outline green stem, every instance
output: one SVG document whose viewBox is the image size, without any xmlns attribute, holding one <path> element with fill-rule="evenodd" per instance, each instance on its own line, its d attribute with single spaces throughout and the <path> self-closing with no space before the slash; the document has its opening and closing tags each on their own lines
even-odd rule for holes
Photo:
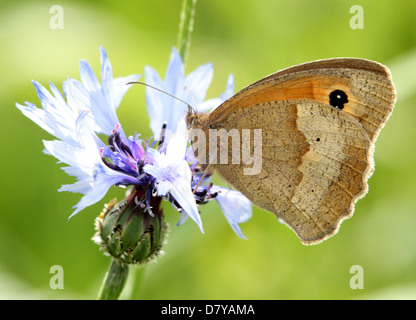
<svg viewBox="0 0 416 320">
<path fill-rule="evenodd" d="M 124 288 L 128 275 L 129 269 L 128 265 L 118 260 L 113 258 L 109 269 L 106 275 L 99 294 L 99 300 L 117 300 Z"/>
<path fill-rule="evenodd" d="M 144 277 L 145 271 L 145 267 L 147 266 L 138 265 L 137 266 L 133 266 L 133 277 L 134 275 L 133 283 L 133 287 L 132 287 L 129 299 L 132 300 L 138 300 L 142 298 L 142 285 Z"/>
<path fill-rule="evenodd" d="M 182 8 L 181 12 L 179 29 L 178 40 L 178 45 L 177 45 L 179 53 L 181 56 L 184 63 L 185 64 L 189 50 L 193 28 L 195 9 L 197 0 L 183 0 Z"/>
</svg>

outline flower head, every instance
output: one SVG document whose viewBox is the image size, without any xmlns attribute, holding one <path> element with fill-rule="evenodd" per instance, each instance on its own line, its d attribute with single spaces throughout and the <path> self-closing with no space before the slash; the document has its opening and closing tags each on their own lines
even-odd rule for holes
<svg viewBox="0 0 416 320">
<path fill-rule="evenodd" d="M 138 80 L 141 76 L 135 75 L 114 79 L 110 62 L 104 49 L 100 47 L 101 59 L 101 83 L 85 60 L 80 62 L 80 73 L 81 81 L 69 78 L 63 82 L 63 95 L 51 82 L 49 91 L 37 82 L 33 81 L 42 105 L 42 109 L 27 101 L 25 105 L 15 104 L 25 115 L 59 140 L 44 141 L 45 153 L 52 155 L 67 166 L 62 168 L 68 174 L 76 177 L 77 181 L 73 184 L 62 186 L 58 191 L 70 191 L 84 194 L 71 216 L 102 199 L 111 186 L 131 187 L 136 191 L 130 194 L 140 194 L 140 199 L 136 198 L 128 203 L 140 206 L 141 210 L 153 216 L 152 205 L 154 197 L 169 201 L 180 213 L 179 225 L 189 217 L 203 230 L 198 205 L 216 199 L 233 229 L 240 237 L 244 237 L 238 224 L 248 219 L 251 214 L 251 204 L 241 193 L 212 185 L 209 181 L 209 176 L 200 181 L 202 174 L 189 146 L 185 121 L 186 104 L 150 88 L 146 88 L 146 98 L 151 128 L 156 140 L 143 141 L 137 135 L 127 137 L 117 117 L 116 110 L 129 87 L 125 83 Z M 212 78 L 212 64 L 202 65 L 185 78 L 182 60 L 178 53 L 173 49 L 165 80 L 161 80 L 156 71 L 149 67 L 145 68 L 146 82 L 198 107 L 204 108 L 213 107 L 232 95 L 233 81 L 231 76 L 224 94 L 219 98 L 204 101 L 208 87 Z M 97 134 L 108 135 L 108 140 L 104 143 Z"/>
</svg>

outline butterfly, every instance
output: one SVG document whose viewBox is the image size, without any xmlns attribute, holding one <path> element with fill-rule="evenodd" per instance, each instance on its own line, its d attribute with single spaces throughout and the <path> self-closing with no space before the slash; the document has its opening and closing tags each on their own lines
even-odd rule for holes
<svg viewBox="0 0 416 320">
<path fill-rule="evenodd" d="M 317 244 L 335 234 L 343 220 L 353 215 L 355 203 L 368 192 L 368 180 L 374 170 L 374 144 L 383 126 L 391 115 L 396 98 L 395 88 L 388 68 L 376 62 L 355 58 L 335 58 L 310 62 L 287 68 L 267 76 L 243 89 L 222 104 L 209 114 L 189 112 L 187 118 L 188 126 L 206 135 L 205 150 L 210 150 L 206 159 L 207 152 L 202 152 L 201 144 L 194 144 L 197 157 L 206 163 L 205 168 L 214 169 L 233 187 L 241 192 L 258 207 L 272 212 L 295 232 L 303 244 Z M 248 163 L 235 161 L 236 148 L 230 146 L 236 133 L 240 136 L 235 145 L 242 156 L 245 149 L 247 160 L 261 148 L 261 158 L 256 159 L 261 169 L 248 172 Z M 228 134 L 220 145 L 209 135 L 219 131 Z M 218 161 L 217 155 L 225 153 L 225 161 Z"/>
</svg>

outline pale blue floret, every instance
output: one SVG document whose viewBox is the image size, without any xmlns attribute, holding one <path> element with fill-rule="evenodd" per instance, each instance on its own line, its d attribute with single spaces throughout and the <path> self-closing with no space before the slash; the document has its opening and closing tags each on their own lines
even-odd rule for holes
<svg viewBox="0 0 416 320">
<path fill-rule="evenodd" d="M 177 132 L 169 141 L 164 152 L 154 149 L 148 149 L 147 154 L 151 163 L 144 166 L 143 170 L 154 178 L 157 185 L 157 192 L 159 196 L 165 196 L 169 193 L 181 207 L 183 212 L 192 218 L 198 225 L 203 233 L 202 223 L 191 187 L 192 173 L 188 163 L 185 159 L 186 147 L 187 146 L 186 131 L 182 130 L 181 132 Z"/>
<path fill-rule="evenodd" d="M 77 178 L 77 182 L 62 186 L 59 191 L 75 192 L 84 194 L 71 216 L 102 199 L 111 186 L 141 186 L 147 188 L 149 192 L 170 201 L 180 212 L 179 226 L 189 217 L 196 222 L 203 233 L 202 221 L 197 206 L 215 198 L 232 228 L 240 238 L 245 238 L 238 224 L 248 220 L 251 216 L 251 202 L 239 192 L 212 185 L 208 177 L 196 188 L 202 173 L 196 173 L 197 162 L 187 145 L 187 134 L 184 116 L 189 107 L 185 104 L 153 89 L 146 87 L 147 110 L 150 118 L 150 126 L 157 142 L 163 131 L 163 143 L 148 145 L 144 148 L 138 135 L 127 137 L 119 123 L 116 112 L 124 95 L 130 87 L 126 83 L 139 80 L 140 75 L 133 75 L 114 79 L 111 65 L 104 49 L 100 47 L 101 61 L 101 83 L 97 78 L 87 61 L 80 61 L 80 81 L 69 78 L 63 82 L 63 94 L 50 82 L 50 92 L 38 82 L 33 82 L 41 102 L 42 109 L 27 101 L 24 105 L 16 104 L 22 113 L 59 140 L 43 141 L 46 152 L 68 166 L 61 168 L 68 174 Z M 232 95 L 234 85 L 233 76 L 229 77 L 225 92 L 218 98 L 204 100 L 213 75 L 212 64 L 204 64 L 185 77 L 183 62 L 174 47 L 163 82 L 155 70 L 150 67 L 145 68 L 146 82 L 185 101 L 200 111 L 205 111 L 216 107 Z M 97 133 L 109 136 L 107 144 L 98 138 Z"/>
<path fill-rule="evenodd" d="M 63 83 L 64 98 L 56 87 L 51 82 L 50 86 L 52 94 L 37 82 L 33 81 L 42 105 L 42 109 L 37 107 L 33 104 L 25 102 L 26 106 L 15 104 L 26 116 L 60 140 L 44 141 L 46 152 L 52 155 L 62 162 L 71 166 L 63 168 L 67 173 L 76 177 L 78 181 L 71 185 L 63 185 L 59 191 L 68 191 L 86 194 L 74 208 L 76 209 L 71 216 L 102 199 L 110 187 L 115 184 L 131 185 L 137 181 L 127 174 L 109 169 L 103 164 L 100 153 L 100 148 L 106 147 L 97 136 L 95 132 L 109 134 L 119 122 L 115 112 L 122 97 L 129 88 L 125 81 L 134 81 L 139 79 L 139 74 L 113 80 L 111 66 L 104 49 L 100 47 L 102 67 L 102 87 L 99 83 L 91 69 L 85 62 L 81 62 L 80 67 L 81 78 L 85 84 L 69 78 Z"/>
<path fill-rule="evenodd" d="M 148 66 L 145 67 L 145 75 L 146 83 L 162 90 L 180 99 L 197 108 L 204 100 L 213 76 L 213 68 L 211 63 L 203 64 L 185 78 L 184 67 L 180 55 L 173 47 L 164 81 L 160 77 L 158 73 L 152 68 Z M 146 99 L 147 109 L 150 120 L 150 126 L 153 132 L 154 136 L 158 138 L 163 124 L 167 123 L 167 131 L 174 134 L 180 124 L 185 121 L 184 117 L 188 107 L 186 104 L 151 88 L 146 88 Z"/>
<path fill-rule="evenodd" d="M 234 231 L 241 239 L 247 239 L 243 234 L 239 224 L 247 221 L 251 218 L 252 212 L 252 206 L 250 201 L 243 195 L 238 191 L 220 187 L 218 186 L 213 186 L 213 191 L 218 191 L 218 194 L 215 198 L 219 205 L 223 213 L 230 225 Z"/>
</svg>

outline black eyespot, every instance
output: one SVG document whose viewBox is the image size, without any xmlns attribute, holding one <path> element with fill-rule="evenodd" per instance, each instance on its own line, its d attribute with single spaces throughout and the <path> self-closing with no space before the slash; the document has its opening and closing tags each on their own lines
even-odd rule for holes
<svg viewBox="0 0 416 320">
<path fill-rule="evenodd" d="M 331 92 L 329 96 L 330 102 L 329 100 L 330 105 L 336 108 L 341 110 L 344 108 L 344 104 L 348 103 L 348 97 L 346 93 L 344 91 L 340 90 L 335 90 Z"/>
<path fill-rule="evenodd" d="M 316 141 L 319 142 L 320 140 L 319 136 L 317 139 L 316 137 Z"/>
</svg>

